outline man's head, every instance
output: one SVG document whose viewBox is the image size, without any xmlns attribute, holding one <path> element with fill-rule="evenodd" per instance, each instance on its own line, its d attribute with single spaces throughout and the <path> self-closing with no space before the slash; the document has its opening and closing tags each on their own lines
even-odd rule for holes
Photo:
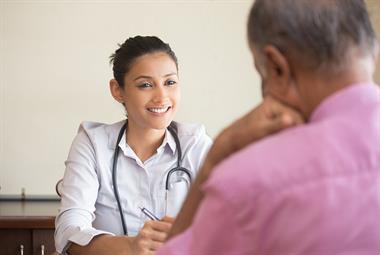
<svg viewBox="0 0 380 255">
<path fill-rule="evenodd" d="M 316 1 L 304 0 L 256 0 L 250 12 L 248 23 L 248 38 L 255 60 L 256 67 L 263 79 L 263 94 L 273 96 L 281 101 L 298 109 L 308 117 L 321 100 L 337 90 L 352 83 L 367 81 L 372 77 L 378 46 L 376 38 L 363 0 L 320 0 Z"/>
</svg>

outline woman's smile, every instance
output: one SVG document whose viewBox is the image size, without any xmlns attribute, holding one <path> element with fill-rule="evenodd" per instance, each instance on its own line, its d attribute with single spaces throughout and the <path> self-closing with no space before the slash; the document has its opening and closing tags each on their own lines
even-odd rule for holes
<svg viewBox="0 0 380 255">
<path fill-rule="evenodd" d="M 162 106 L 160 107 L 151 107 L 147 108 L 148 111 L 152 113 L 156 116 L 161 116 L 165 114 L 170 111 L 172 107 L 170 106 Z"/>
</svg>

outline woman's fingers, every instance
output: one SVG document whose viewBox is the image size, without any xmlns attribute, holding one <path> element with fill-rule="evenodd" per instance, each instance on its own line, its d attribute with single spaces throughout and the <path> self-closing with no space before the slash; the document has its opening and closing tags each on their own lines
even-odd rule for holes
<svg viewBox="0 0 380 255">
<path fill-rule="evenodd" d="M 172 226 L 172 224 L 171 222 L 163 221 L 147 221 L 144 226 L 146 225 L 151 228 L 157 231 L 162 232 L 169 232 Z"/>
<path fill-rule="evenodd" d="M 148 249 L 151 251 L 155 251 L 159 249 L 164 243 L 163 242 L 153 241 L 153 240 L 149 242 Z"/>
<path fill-rule="evenodd" d="M 142 255 L 148 255 L 153 254 L 152 252 L 156 251 L 160 247 L 161 247 L 163 243 L 167 238 L 169 232 L 172 226 L 174 219 L 170 217 L 165 217 L 160 221 L 147 221 L 142 228 L 137 236 L 133 239 L 135 254 Z"/>
<path fill-rule="evenodd" d="M 142 230 L 140 231 L 140 235 L 144 238 L 154 241 L 163 242 L 165 241 L 170 230 L 172 226 L 172 222 L 159 221 L 147 221 L 144 226 Z M 168 218 L 164 220 L 169 220 L 171 221 L 171 219 Z"/>
<path fill-rule="evenodd" d="M 160 220 L 166 222 L 173 224 L 175 220 L 175 218 L 174 217 L 166 216 Z"/>
</svg>

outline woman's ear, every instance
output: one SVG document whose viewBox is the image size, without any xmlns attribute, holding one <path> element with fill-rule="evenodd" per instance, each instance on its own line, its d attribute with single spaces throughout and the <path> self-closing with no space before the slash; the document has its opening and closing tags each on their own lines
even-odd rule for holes
<svg viewBox="0 0 380 255">
<path fill-rule="evenodd" d="M 111 79 L 109 83 L 110 91 L 114 99 L 120 103 L 124 105 L 125 104 L 123 94 L 123 89 L 115 79 Z"/>
</svg>

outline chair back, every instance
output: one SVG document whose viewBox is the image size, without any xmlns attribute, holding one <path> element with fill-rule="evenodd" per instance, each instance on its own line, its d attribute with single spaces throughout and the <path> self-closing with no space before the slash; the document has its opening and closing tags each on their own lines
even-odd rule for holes
<svg viewBox="0 0 380 255">
<path fill-rule="evenodd" d="M 59 197 L 61 197 L 61 192 L 60 192 L 62 187 L 63 179 L 61 179 L 56 183 L 55 188 L 56 192 Z"/>
</svg>

